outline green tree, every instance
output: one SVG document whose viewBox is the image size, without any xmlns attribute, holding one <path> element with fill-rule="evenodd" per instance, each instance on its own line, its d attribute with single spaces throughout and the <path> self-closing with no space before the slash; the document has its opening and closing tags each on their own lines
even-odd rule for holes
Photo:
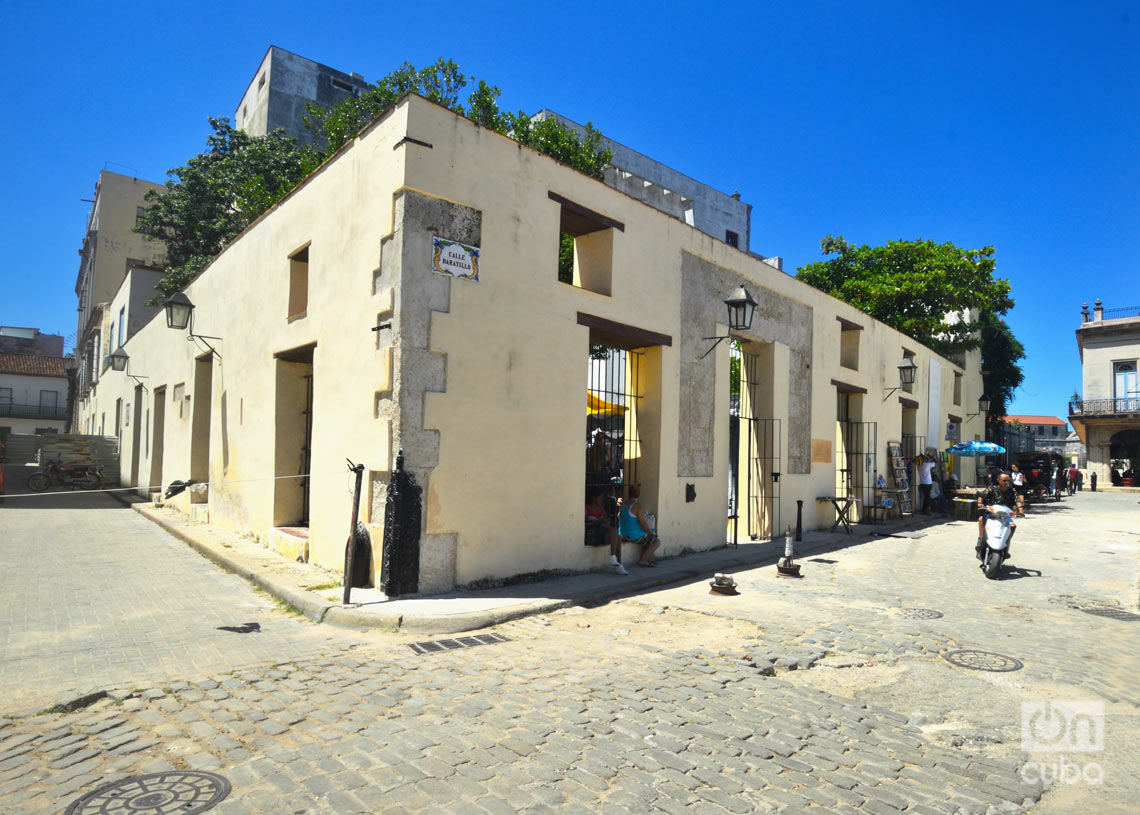
<svg viewBox="0 0 1140 815">
<path fill-rule="evenodd" d="M 378 81 L 372 88 L 358 96 L 350 96 L 328 109 L 311 102 L 306 105 L 305 124 L 315 134 L 318 152 L 326 158 L 355 136 L 363 127 L 390 108 L 404 93 L 415 92 L 460 114 L 467 113 L 459 101 L 459 94 L 466 84 L 466 78 L 453 61 L 440 59 L 432 65 L 419 70 L 408 61 Z"/>
<path fill-rule="evenodd" d="M 947 315 L 983 311 L 1002 315 L 1013 306 L 1008 280 L 993 277 L 995 264 L 993 247 L 966 250 L 949 243 L 938 244 L 928 240 L 890 241 L 885 247 L 852 246 L 842 238 L 828 235 L 821 242 L 822 253 L 836 257 L 806 265 L 798 270 L 796 278 L 851 304 L 944 355 L 954 354 L 981 345 L 975 321 L 946 322 Z"/>
<path fill-rule="evenodd" d="M 553 119 L 534 121 L 523 111 L 512 113 L 504 111 L 499 107 L 500 88 L 480 79 L 469 94 L 466 108 L 459 100 L 461 92 L 467 85 L 467 78 L 453 61 L 441 59 L 422 70 L 408 62 L 379 80 L 373 88 L 357 97 L 349 97 L 328 110 L 310 102 L 306 108 L 305 124 L 313 133 L 322 156 L 328 157 L 408 92 L 415 92 L 471 119 L 482 126 L 507 135 L 519 142 L 600 180 L 613 153 L 602 148 L 602 134 L 588 122 L 582 135 Z"/>
<path fill-rule="evenodd" d="M 1025 357 L 1025 347 L 1016 338 L 1007 324 L 1001 318 L 989 311 L 982 311 L 980 319 L 982 369 L 984 393 L 991 399 L 990 414 L 1000 417 L 1005 415 L 1016 389 L 1024 379 L 1024 374 L 1017 362 Z"/>
<path fill-rule="evenodd" d="M 318 158 L 280 130 L 256 138 L 232 127 L 225 117 L 208 119 L 213 132 L 208 138 L 205 151 L 187 161 L 185 165 L 171 170 L 163 192 L 150 191 L 145 195 L 149 205 L 135 229 L 149 239 L 163 241 L 166 247 L 165 276 L 156 287 L 166 295 L 183 288 L 235 237 L 317 166 Z"/>
<path fill-rule="evenodd" d="M 476 84 L 465 107 L 459 99 L 468 79 L 453 61 L 441 59 L 422 70 L 406 62 L 361 96 L 350 96 L 328 110 L 310 103 L 304 120 L 315 136 L 315 148 L 304 148 L 281 130 L 256 138 L 233 128 L 225 117 L 208 119 L 214 132 L 207 140 L 206 150 L 169 172 L 165 191 L 147 193 L 148 208 L 135 230 L 152 239 L 166 242 L 165 274 L 157 287 L 165 296 L 184 287 L 254 220 L 284 196 L 319 165 L 408 92 L 414 92 L 601 180 L 613 153 L 602 148 L 602 135 L 589 123 L 581 134 L 552 119 L 534 123 L 524 112 L 506 113 L 499 108 L 500 89 L 481 80 Z"/>
</svg>

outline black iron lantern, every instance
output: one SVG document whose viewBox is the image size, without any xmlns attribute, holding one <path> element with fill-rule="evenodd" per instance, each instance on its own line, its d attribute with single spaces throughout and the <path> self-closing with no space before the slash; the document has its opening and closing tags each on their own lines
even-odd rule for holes
<svg viewBox="0 0 1140 815">
<path fill-rule="evenodd" d="M 898 367 L 899 375 L 900 387 L 903 387 L 914 384 L 916 375 L 917 367 L 912 358 L 908 356 L 904 358 L 903 363 Z"/>
<path fill-rule="evenodd" d="M 168 327 L 178 330 L 185 330 L 189 325 L 194 305 L 183 292 L 175 292 L 164 301 Z"/>
<path fill-rule="evenodd" d="M 125 371 L 129 360 L 129 356 L 121 346 L 109 355 L 109 360 L 111 367 L 114 371 L 120 372 Z"/>
<path fill-rule="evenodd" d="M 988 413 L 991 403 L 990 397 L 982 393 L 978 400 L 979 413 L 983 414 Z"/>
<path fill-rule="evenodd" d="M 732 297 L 724 301 L 728 311 L 728 324 L 731 330 L 741 331 L 750 329 L 755 309 L 758 304 L 747 290 L 742 285 L 734 292 Z"/>
</svg>

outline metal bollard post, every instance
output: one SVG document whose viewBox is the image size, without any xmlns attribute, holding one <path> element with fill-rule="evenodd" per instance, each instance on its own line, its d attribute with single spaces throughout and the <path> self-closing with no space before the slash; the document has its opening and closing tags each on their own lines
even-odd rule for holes
<svg viewBox="0 0 1140 815">
<path fill-rule="evenodd" d="M 797 500 L 797 519 L 795 535 L 795 541 L 798 542 L 802 541 L 802 516 L 803 500 Z"/>
</svg>

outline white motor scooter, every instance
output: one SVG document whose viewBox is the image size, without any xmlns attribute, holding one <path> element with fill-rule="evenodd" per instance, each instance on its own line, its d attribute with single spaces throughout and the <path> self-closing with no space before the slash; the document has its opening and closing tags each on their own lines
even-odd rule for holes
<svg viewBox="0 0 1140 815">
<path fill-rule="evenodd" d="M 1009 556 L 1009 544 L 1012 533 L 1012 510 L 1002 504 L 986 508 L 985 535 L 982 547 L 976 552 L 985 576 L 989 579 L 996 579 L 1001 565 Z"/>
</svg>

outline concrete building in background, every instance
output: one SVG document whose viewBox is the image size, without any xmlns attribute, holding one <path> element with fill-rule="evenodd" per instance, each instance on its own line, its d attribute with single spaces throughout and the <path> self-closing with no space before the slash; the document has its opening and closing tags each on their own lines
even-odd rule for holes
<svg viewBox="0 0 1140 815">
<path fill-rule="evenodd" d="M 235 127 L 253 136 L 260 136 L 280 128 L 303 144 L 311 144 L 314 135 L 303 125 L 306 105 L 312 102 L 324 107 L 331 107 L 348 97 L 358 95 L 371 86 L 360 74 L 342 72 L 275 46 L 270 46 L 242 97 L 234 114 Z"/>
<path fill-rule="evenodd" d="M 119 313 L 110 311 L 110 302 L 133 270 L 157 270 L 166 251 L 162 242 L 149 241 L 133 230 L 147 205 L 145 194 L 151 190 L 163 191 L 163 185 L 102 170 L 99 175 L 87 227 L 79 253 L 80 263 L 75 286 L 78 307 L 75 351 L 77 402 L 83 399 L 92 385 L 97 382 L 106 364 L 106 358 L 115 345 L 125 340 L 125 333 L 120 332 Z M 146 321 L 140 302 L 134 309 L 136 325 Z M 140 299 L 144 301 L 157 294 L 153 289 Z"/>
<path fill-rule="evenodd" d="M 0 351 L 0 439 L 10 434 L 28 434 L 63 431 L 66 425 L 69 388 L 66 359 L 60 355 L 52 355 L 25 353 L 12 353 Z"/>
<path fill-rule="evenodd" d="M 23 354 L 29 354 L 58 357 L 63 357 L 64 337 L 60 335 L 43 333 L 37 328 L 5 326 L 0 326 L 0 353 Z"/>
<path fill-rule="evenodd" d="M 609 552 L 584 544 L 584 488 L 600 471 L 622 491 L 638 483 L 646 507 L 656 515 L 666 554 L 721 547 L 734 528 L 726 518 L 729 483 L 735 483 L 740 537 L 773 538 L 794 522 L 799 498 L 807 528 L 830 528 L 836 518 L 831 496 L 853 503 L 856 520 L 876 518 L 897 471 L 906 473 L 905 447 L 941 446 L 944 433 L 966 440 L 982 438 L 984 417 L 974 409 L 982 390 L 979 351 L 967 352 L 960 366 L 852 307 L 675 217 L 415 95 L 406 95 L 240 235 L 183 292 L 193 305 L 193 336 L 156 315 L 123 343 L 128 371 L 107 370 L 83 406 L 80 420 L 121 429 L 122 478 L 146 497 L 176 480 L 203 482 L 170 501 L 195 517 L 250 535 L 287 555 L 342 569 L 352 481 L 345 458 L 365 464 L 361 519 L 371 534 L 375 564 L 384 534 L 385 495 L 398 450 L 423 492 L 415 537 L 420 592 L 438 592 L 549 571 L 582 571 L 604 567 Z M 737 442 L 730 439 L 730 345 L 707 338 L 729 336 L 726 302 L 742 286 L 758 304 L 749 326 L 733 332 L 742 356 Z M 575 237 L 573 282 L 557 279 L 560 233 Z M 588 380 L 596 347 L 605 346 L 610 365 L 603 388 Z"/>
<path fill-rule="evenodd" d="M 750 225 L 751 205 L 741 201 L 739 193 L 725 194 L 616 141 L 606 138 L 602 146 L 613 153 L 611 164 L 605 171 L 604 183 L 675 217 L 718 240 L 746 252 L 750 251 Z M 311 143 L 314 135 L 305 128 L 303 118 L 308 102 L 329 108 L 351 95 L 358 95 L 372 86 L 358 73 L 347 74 L 272 45 L 240 100 L 234 116 L 237 127 L 257 137 L 279 127 L 305 145 Z M 553 111 L 544 109 L 533 115 L 536 120 L 555 119 L 579 133 L 584 133 L 584 127 Z M 777 268 L 782 268 L 781 258 L 759 256 Z"/>
<path fill-rule="evenodd" d="M 1082 398 L 1069 403 L 1069 419 L 1087 450 L 1088 470 L 1098 476 L 1098 485 L 1107 486 L 1122 479 L 1124 473 L 1140 471 L 1140 383 L 1137 372 L 1140 361 L 1140 306 L 1106 309 L 1098 298 L 1090 315 L 1087 303 L 1082 309 L 1080 327 L 1075 331 L 1082 362 Z"/>
<path fill-rule="evenodd" d="M 605 171 L 605 183 L 681 220 L 718 240 L 746 252 L 750 250 L 750 218 L 752 206 L 741 201 L 739 193 L 727 195 L 612 139 L 602 137 L 602 147 L 614 153 L 610 165 Z M 583 126 L 553 111 L 542 109 L 531 118 L 538 120 L 554 119 L 580 134 L 586 133 Z M 762 258 L 777 268 L 783 268 L 780 258 Z"/>
<path fill-rule="evenodd" d="M 1032 449 L 1059 454 L 1067 464 L 1076 463 L 1079 468 L 1085 467 L 1086 457 L 1085 449 L 1078 435 L 1074 432 L 1070 432 L 1068 423 L 1059 417 L 1040 415 L 1007 415 L 1001 420 L 1008 424 L 1018 423 L 1029 435 L 1033 442 Z"/>
</svg>

